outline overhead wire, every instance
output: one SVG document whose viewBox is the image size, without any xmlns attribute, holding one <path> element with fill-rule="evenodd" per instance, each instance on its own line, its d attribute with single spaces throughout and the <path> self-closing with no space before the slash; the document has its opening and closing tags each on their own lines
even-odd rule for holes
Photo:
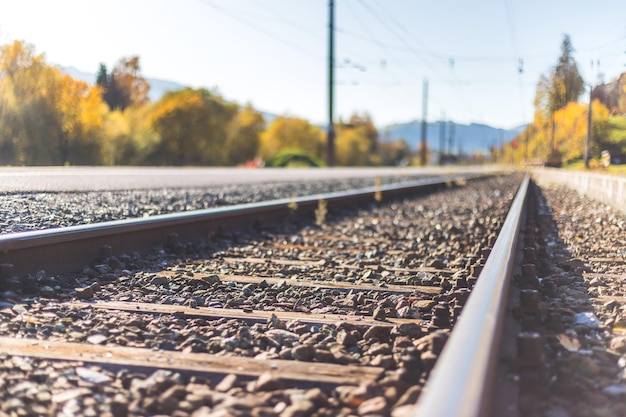
<svg viewBox="0 0 626 417">
<path fill-rule="evenodd" d="M 611 79 L 617 78 L 620 75 L 625 72 L 623 67 L 619 70 L 617 62 L 620 58 L 626 62 L 626 50 L 625 46 L 626 42 L 626 24 L 622 29 L 619 37 L 610 41 L 605 42 L 593 49 L 595 60 L 600 62 L 603 68 L 615 70 L 618 74 L 614 75 Z M 605 80 L 591 80 L 593 83 L 606 82 Z M 598 76 L 607 74 L 598 73 Z M 602 52 L 604 50 L 607 52 Z"/>
<path fill-rule="evenodd" d="M 353 27 L 351 31 L 344 30 L 342 26 L 336 27 L 336 32 L 343 35 L 350 36 L 359 40 L 376 46 L 381 53 L 374 54 L 373 48 L 364 48 L 372 54 L 364 55 L 360 49 L 356 52 L 349 45 L 339 49 L 346 52 L 343 53 L 359 64 L 337 65 L 341 68 L 349 68 L 353 65 L 361 72 L 355 73 L 357 80 L 347 81 L 340 79 L 336 84 L 346 88 L 355 87 L 375 88 L 384 95 L 390 95 L 394 101 L 405 103 L 407 107 L 416 104 L 409 100 L 406 94 L 399 94 L 396 87 L 403 86 L 416 85 L 416 83 L 408 83 L 400 79 L 396 74 L 397 66 L 391 65 L 388 50 L 391 46 L 383 42 L 378 38 L 373 36 L 371 27 L 364 22 L 361 9 L 356 9 L 350 2 L 343 2 L 338 4 L 339 12 L 344 13 L 341 22 L 347 22 L 345 26 Z M 365 35 L 358 33 L 359 28 Z M 363 68 L 358 68 L 363 64 Z"/>
<path fill-rule="evenodd" d="M 351 16 L 366 35 L 360 38 L 366 41 L 377 45 L 381 52 L 382 58 L 360 57 L 358 61 L 368 63 L 366 67 L 370 69 L 369 73 L 371 74 L 374 68 L 385 72 L 385 76 L 383 78 L 391 77 L 394 81 L 392 83 L 386 82 L 376 82 L 374 84 L 391 86 L 396 85 L 401 85 L 402 83 L 396 75 L 388 68 L 389 57 L 387 49 L 387 46 L 378 39 L 372 35 L 371 31 L 361 18 L 356 9 L 355 10 L 350 2 L 344 3 Z"/>
<path fill-rule="evenodd" d="M 517 34 L 515 22 L 513 6 L 511 0 L 504 0 L 505 7 L 512 47 L 515 56 L 517 56 L 519 60 L 517 72 L 518 74 L 517 78 L 519 90 L 520 107 L 522 114 L 522 120 L 526 121 L 525 101 L 522 76 L 524 72 L 524 61 L 519 52 L 517 42 Z"/>
<path fill-rule="evenodd" d="M 222 6 L 216 4 L 210 0 L 196 0 L 206 6 L 210 7 L 234 20 L 244 24 L 258 32 L 282 44 L 299 53 L 307 56 L 316 60 L 322 59 L 322 57 L 311 53 L 297 44 L 286 40 L 283 38 L 279 37 L 250 21 L 243 18 L 236 13 Z M 254 15 L 248 13 L 249 17 Z"/>
<path fill-rule="evenodd" d="M 378 10 L 374 10 L 374 8 L 363 0 L 358 0 L 358 3 L 366 10 L 384 27 L 406 47 L 408 51 L 418 58 L 427 68 L 447 86 L 452 94 L 456 96 L 458 100 L 464 107 L 468 114 L 475 116 L 475 112 L 466 99 L 460 92 L 458 87 L 466 83 L 457 78 L 455 74 L 451 72 L 449 76 L 444 75 L 436 66 L 436 64 L 445 65 L 452 69 L 455 65 L 449 65 L 455 61 L 451 57 L 447 57 L 432 51 L 412 33 L 400 22 L 383 7 L 378 3 L 373 3 L 378 5 Z M 410 38 L 421 45 L 426 52 L 416 49 L 413 44 L 406 40 L 406 36 Z M 434 101 L 434 96 L 430 95 L 428 101 Z M 383 19 L 383 15 L 392 22 L 390 23 Z M 428 60 L 427 57 L 435 60 L 435 63 Z"/>
</svg>

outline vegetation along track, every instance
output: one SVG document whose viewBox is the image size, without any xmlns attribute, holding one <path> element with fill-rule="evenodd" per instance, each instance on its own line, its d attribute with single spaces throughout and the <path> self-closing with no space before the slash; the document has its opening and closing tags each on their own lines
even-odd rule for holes
<svg viewBox="0 0 626 417">
<path fill-rule="evenodd" d="M 389 415 L 449 415 L 450 400 L 441 409 L 437 383 L 459 395 L 473 385 L 463 407 L 478 416 L 490 399 L 477 392 L 487 385 L 492 366 L 488 353 L 494 350 L 471 327 L 453 334 L 446 362 L 457 369 L 433 372 L 440 379 L 453 376 L 453 382 L 433 382 L 416 409 L 416 402 L 473 287 L 485 294 L 470 299 L 467 309 L 483 328 L 498 333 L 499 322 L 484 300 L 506 290 L 498 277 L 509 274 L 528 180 L 512 175 L 475 180 L 469 186 L 466 178 L 422 183 L 429 189 L 457 184 L 448 190 L 402 199 L 393 194 L 408 191 L 393 185 L 366 190 L 367 207 L 354 208 L 357 193 L 346 193 L 211 210 L 209 217 L 196 213 L 162 217 L 155 233 L 156 219 L 115 222 L 104 225 L 0 236 L 3 286 L 0 330 L 1 411 L 9 415 L 65 414 L 70 415 L 286 416 Z M 459 345 L 472 356 L 475 367 L 460 366 L 452 345 Z M 132 251 L 145 244 L 156 246 L 157 236 L 169 236 L 161 249 L 141 254 Z M 197 243 L 184 243 L 198 232 L 205 238 Z M 82 263 L 79 273 L 58 272 Z M 492 250 L 498 254 L 485 264 L 485 258 Z M 98 260 L 84 266 L 89 255 Z M 505 236 L 495 239 L 501 228 Z"/>
</svg>

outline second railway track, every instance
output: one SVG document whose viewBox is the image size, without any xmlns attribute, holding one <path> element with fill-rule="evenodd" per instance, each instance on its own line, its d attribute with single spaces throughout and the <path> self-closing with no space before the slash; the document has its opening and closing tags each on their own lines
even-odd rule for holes
<svg viewBox="0 0 626 417">
<path fill-rule="evenodd" d="M 93 229 L 78 227 L 72 245 L 58 249 L 66 232 L 34 232 L 0 238 L 3 286 L 0 356 L 13 376 L 4 382 L 4 391 L 12 393 L 12 403 L 3 398 L 2 411 L 9 415 L 100 415 L 257 416 L 446 415 L 445 397 L 436 398 L 437 383 L 449 390 L 467 390 L 436 381 L 415 405 L 443 348 L 483 268 L 487 278 L 479 280 L 485 298 L 501 284 L 495 277 L 510 274 L 528 180 L 516 175 L 479 180 L 467 186 L 461 178 L 454 188 L 409 199 L 390 198 L 402 189 L 380 187 L 369 190 L 367 210 L 338 205 L 329 196 L 282 202 L 281 221 L 266 213 L 272 204 L 260 205 L 261 209 L 237 208 L 240 217 L 224 213 L 202 225 L 195 225 L 171 218 L 156 232 L 146 232 L 151 221 L 113 223 L 92 244 Z M 493 370 L 488 357 L 471 367 L 449 360 L 453 369 L 433 372 L 440 379 L 455 374 L 490 375 Z M 488 401 L 476 388 L 463 403 L 468 415 L 480 415 Z M 478 301 L 470 309 L 487 321 L 482 328 L 499 328 L 499 320 Z M 163 249 L 139 255 L 131 250 L 139 239 L 153 246 L 158 234 Z M 450 341 L 467 349 L 480 349 L 465 344 L 475 335 L 455 336 Z M 187 243 L 187 238 L 197 232 L 205 238 L 199 243 Z M 78 264 L 82 265 L 79 273 L 55 272 Z M 306 220 L 290 214 L 295 210 L 308 212 Z M 491 250 L 499 251 L 489 264 L 484 261 Z M 86 267 L 84 256 L 99 258 Z M 230 232 L 229 223 L 246 226 Z M 492 248 L 501 229 L 506 235 Z M 37 239 L 45 240 L 43 248 L 37 248 Z M 113 236 L 120 231 L 127 233 L 121 238 Z M 57 258 L 62 265 L 49 263 Z"/>
</svg>

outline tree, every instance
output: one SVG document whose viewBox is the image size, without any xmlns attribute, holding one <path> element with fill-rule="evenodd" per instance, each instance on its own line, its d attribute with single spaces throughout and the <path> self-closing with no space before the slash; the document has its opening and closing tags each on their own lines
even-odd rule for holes
<svg viewBox="0 0 626 417">
<path fill-rule="evenodd" d="M 591 135 L 593 139 L 591 143 L 591 155 L 598 155 L 602 149 L 609 149 L 613 150 L 614 146 L 611 142 L 610 138 L 611 136 L 609 119 L 610 119 L 610 110 L 596 99 L 592 103 L 592 131 Z"/>
<path fill-rule="evenodd" d="M 561 46 L 561 54 L 556 65 L 548 76 L 541 75 L 537 85 L 534 103 L 536 109 L 542 111 L 547 115 L 551 116 L 557 111 L 565 107 L 571 102 L 576 102 L 584 90 L 584 82 L 578 70 L 577 65 L 573 57 L 573 47 L 569 36 L 565 34 Z"/>
<path fill-rule="evenodd" d="M 537 83 L 534 105 L 536 110 L 536 118 L 542 119 L 542 133 L 545 127 L 545 143 L 552 155 L 548 155 L 548 159 L 560 159 L 562 155 L 557 143 L 557 122 L 555 118 L 555 113 L 564 108 L 570 103 L 576 102 L 584 90 L 584 82 L 578 71 L 577 65 L 573 57 L 573 47 L 569 36 L 565 34 L 561 46 L 561 54 L 556 65 L 548 76 L 542 74 Z"/>
<path fill-rule="evenodd" d="M 96 78 L 96 85 L 100 86 L 102 90 L 102 91 L 106 91 L 109 81 L 109 76 L 107 68 L 105 64 L 104 63 L 100 63 L 98 72 Z"/>
<path fill-rule="evenodd" d="M 370 152 L 375 152 L 377 149 L 379 137 L 379 134 L 369 114 L 365 113 L 362 115 L 355 113 L 349 118 L 348 124 L 351 128 L 360 130 L 366 139 L 368 143 Z"/>
<path fill-rule="evenodd" d="M 514 140 L 520 144 L 521 152 L 505 148 L 505 160 L 511 160 L 513 156 L 516 161 L 521 161 L 527 156 L 531 159 L 539 159 L 546 161 L 557 155 L 566 163 L 583 157 L 587 127 L 588 105 L 577 102 L 570 102 L 563 108 L 556 111 L 551 117 L 540 111 L 536 111 L 533 124 L 527 126 Z M 592 137 L 591 148 L 592 154 L 598 154 L 601 149 L 610 148 L 609 116 L 610 112 L 597 98 L 593 102 Z M 551 142 L 552 132 L 554 132 L 554 148 L 549 145 Z M 526 151 L 526 142 L 529 146 Z"/>
<path fill-rule="evenodd" d="M 263 159 L 268 160 L 282 150 L 302 151 L 318 159 L 323 159 L 325 146 L 325 136 L 321 129 L 305 120 L 293 117 L 285 117 L 277 117 L 260 136 L 260 146 L 259 153 Z"/>
<path fill-rule="evenodd" d="M 552 75 L 552 88 L 549 102 L 552 112 L 564 108 L 568 103 L 577 101 L 584 90 L 584 82 L 578 70 L 577 65 L 572 55 L 573 49 L 569 35 L 565 35 L 561 45 L 561 55 Z"/>
<path fill-rule="evenodd" d="M 188 165 L 215 165 L 224 164 L 224 152 L 227 135 L 227 128 L 237 112 L 237 105 L 224 102 L 221 96 L 215 95 L 204 89 L 187 89 L 167 93 L 157 102 L 153 106 L 148 117 L 148 123 L 159 136 L 159 142 L 151 156 L 150 162 L 163 164 Z"/>
<path fill-rule="evenodd" d="M 3 152 L 1 159 L 4 164 L 41 164 L 50 163 L 50 157 L 55 151 L 48 146 L 45 135 L 46 126 L 52 118 L 52 114 L 43 102 L 42 86 L 45 86 L 52 75 L 53 69 L 45 64 L 45 58 L 42 54 L 36 55 L 33 46 L 16 40 L 13 44 L 3 45 L 0 51 L 0 147 Z"/>
<path fill-rule="evenodd" d="M 554 113 L 554 120 L 556 125 L 555 134 L 555 148 L 562 157 L 563 161 L 567 162 L 576 159 L 582 158 L 584 150 L 584 146 L 587 127 L 587 110 L 588 106 L 577 102 L 570 102 L 565 107 L 558 110 Z"/>
<path fill-rule="evenodd" d="M 111 110 L 119 109 L 123 111 L 130 106 L 140 106 L 148 103 L 149 83 L 140 74 L 140 65 L 138 56 L 132 56 L 127 58 L 121 58 L 113 69 L 113 71 L 109 74 L 105 65 L 101 63 L 99 69 L 96 82 L 102 89 L 103 93 L 103 98 L 109 106 Z"/>
<path fill-rule="evenodd" d="M 550 109 L 550 98 L 551 84 L 550 79 L 546 75 L 542 74 L 539 79 L 536 85 L 536 89 L 534 101 L 534 106 L 537 112 L 542 112 L 544 116 L 548 116 L 551 114 Z"/>
<path fill-rule="evenodd" d="M 380 157 L 378 154 L 378 145 L 379 134 L 368 114 L 361 115 L 357 114 L 353 114 L 347 123 L 341 122 L 340 121 L 336 129 L 337 133 L 336 139 L 337 155 L 336 157 L 338 165 L 361 166 L 376 165 L 380 163 Z"/>
<path fill-rule="evenodd" d="M 256 157 L 259 149 L 260 135 L 265 126 L 265 121 L 262 115 L 253 109 L 250 105 L 246 105 L 245 107 L 241 108 L 233 119 L 228 128 L 227 137 L 225 145 L 225 163 L 229 165 L 238 165 L 250 161 Z"/>
<path fill-rule="evenodd" d="M 87 150 L 81 148 L 89 142 L 94 143 L 83 134 L 88 130 L 92 132 L 102 125 L 101 113 L 96 98 L 100 93 L 97 89 L 93 93 L 86 82 L 76 80 L 66 74 L 57 74 L 51 81 L 48 92 L 48 96 L 50 107 L 54 113 L 56 129 L 55 135 L 58 143 L 59 162 L 63 164 L 70 161 L 70 149 L 75 160 L 79 160 L 84 163 L 91 162 L 96 155 L 85 155 Z M 89 112 L 93 114 L 83 114 Z M 90 124 L 95 126 L 86 126 Z"/>
<path fill-rule="evenodd" d="M 108 165 L 139 165 L 156 162 L 149 161 L 149 157 L 160 144 L 160 137 L 152 128 L 147 121 L 152 110 L 150 106 L 129 107 L 125 111 L 117 110 L 106 113 L 102 129 L 103 145 L 103 162 Z"/>
<path fill-rule="evenodd" d="M 337 165 L 344 166 L 365 166 L 372 165 L 372 155 L 370 152 L 370 143 L 362 130 L 357 128 L 347 128 L 337 128 L 336 147 L 336 155 Z"/>
<path fill-rule="evenodd" d="M 148 82 L 141 76 L 140 71 L 139 56 L 132 56 L 127 58 L 122 58 L 114 68 L 113 71 L 115 82 L 123 93 L 128 105 L 133 106 L 137 106 L 147 104 L 149 100 L 148 95 L 150 87 Z"/>
<path fill-rule="evenodd" d="M 103 104 L 97 87 L 91 88 L 86 83 L 76 80 L 47 64 L 43 55 L 36 55 L 32 46 L 17 41 L 12 44 L 3 47 L 0 51 L 0 147 L 3 151 L 2 163 L 30 165 L 76 163 L 99 163 L 99 147 L 97 133 L 102 121 Z"/>
</svg>

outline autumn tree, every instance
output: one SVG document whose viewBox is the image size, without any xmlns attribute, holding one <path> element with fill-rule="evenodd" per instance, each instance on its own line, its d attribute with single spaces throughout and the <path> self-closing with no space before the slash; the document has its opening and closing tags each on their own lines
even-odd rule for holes
<svg viewBox="0 0 626 417">
<path fill-rule="evenodd" d="M 340 128 L 337 130 L 336 143 L 336 157 L 337 165 L 342 166 L 365 166 L 372 165 L 372 156 L 375 156 L 369 152 L 370 145 L 362 130 L 353 128 Z"/>
<path fill-rule="evenodd" d="M 578 70 L 576 62 L 573 57 L 573 47 L 569 35 L 564 35 L 561 47 L 561 54 L 556 65 L 552 71 L 548 76 L 542 75 L 538 81 L 535 99 L 535 106 L 549 115 L 565 107 L 568 103 L 577 101 L 584 90 L 584 82 Z"/>
<path fill-rule="evenodd" d="M 360 115 L 354 113 L 347 122 L 340 121 L 336 128 L 336 157 L 338 165 L 351 166 L 361 166 L 376 165 L 380 163 L 380 158 L 377 153 L 379 135 L 377 130 L 368 114 Z"/>
<path fill-rule="evenodd" d="M 55 134 L 61 163 L 86 164 L 100 163 L 100 147 L 101 143 L 97 140 L 102 126 L 105 110 L 98 88 L 91 87 L 85 82 L 76 80 L 66 74 L 57 73 L 48 87 L 50 104 L 54 117 L 56 130 Z"/>
<path fill-rule="evenodd" d="M 140 73 L 140 65 L 138 56 L 133 56 L 120 59 L 109 75 L 106 65 L 101 63 L 99 69 L 96 80 L 97 85 L 101 86 L 103 93 L 103 98 L 112 110 L 118 109 L 123 110 L 130 106 L 140 106 L 148 103 L 149 84 Z"/>
<path fill-rule="evenodd" d="M 150 163 L 149 158 L 151 154 L 158 146 L 160 142 L 160 137 L 151 127 L 147 121 L 151 110 L 150 106 L 128 107 L 124 112 L 118 109 L 107 113 L 104 122 L 102 130 L 103 142 L 103 157 L 105 165 L 140 165 Z"/>
<path fill-rule="evenodd" d="M 266 160 L 271 158 L 282 150 L 291 150 L 304 152 L 315 158 L 320 159 L 324 158 L 325 140 L 325 136 L 320 128 L 311 124 L 305 120 L 293 117 L 284 116 L 276 118 L 260 136 L 260 145 L 259 152 L 261 157 Z"/>
<path fill-rule="evenodd" d="M 568 103 L 577 101 L 584 90 L 584 82 L 578 70 L 577 65 L 572 55 L 573 51 L 573 47 L 569 36 L 565 35 L 561 45 L 561 55 L 557 64 L 552 74 L 551 81 L 552 88 L 549 97 L 549 104 L 551 112 L 553 112 L 566 107 Z"/>
<path fill-rule="evenodd" d="M 52 69 L 46 65 L 44 56 L 35 54 L 34 47 L 16 40 L 13 44 L 3 45 L 0 54 L 0 147 L 2 151 L 1 159 L 3 164 L 42 164 L 47 162 L 46 157 L 54 152 L 47 144 L 43 135 L 46 125 L 52 118 L 51 114 L 42 102 L 43 98 L 38 82 L 45 85 L 46 81 L 52 77 Z"/>
<path fill-rule="evenodd" d="M 524 152 L 514 151 L 509 146 L 504 149 L 506 161 L 513 160 L 520 162 L 527 156 L 531 159 L 547 160 L 556 151 L 565 163 L 583 158 L 588 121 L 588 105 L 577 102 L 570 102 L 563 108 L 556 111 L 552 116 L 548 117 L 540 112 L 536 113 L 534 123 L 530 125 L 513 140 L 520 145 Z M 606 147 L 609 136 L 609 110 L 598 100 L 594 100 L 592 118 L 592 154 L 598 154 L 600 147 Z M 554 134 L 554 145 L 550 144 Z"/>
<path fill-rule="evenodd" d="M 36 55 L 32 46 L 17 41 L 12 44 L 3 46 L 0 50 L 0 147 L 2 151 L 1 162 L 9 164 L 30 165 L 76 163 L 99 163 L 99 144 L 97 134 L 102 121 L 103 104 L 98 89 L 61 73 L 58 69 L 46 63 L 43 54 Z"/>
<path fill-rule="evenodd" d="M 577 102 L 569 102 L 566 106 L 556 111 L 553 116 L 554 121 L 556 125 L 555 134 L 555 148 L 559 150 L 564 161 L 574 160 L 582 157 L 584 149 L 585 138 L 587 130 L 587 112 L 588 106 Z"/>
<path fill-rule="evenodd" d="M 227 136 L 224 148 L 225 156 L 224 162 L 229 165 L 237 165 L 242 164 L 255 158 L 258 154 L 260 142 L 260 135 L 265 126 L 265 121 L 262 115 L 253 109 L 249 104 L 239 110 L 231 122 L 227 130 Z"/>
<path fill-rule="evenodd" d="M 221 96 L 212 93 L 205 89 L 197 89 L 187 88 L 179 91 L 168 92 L 157 102 L 153 106 L 148 117 L 148 122 L 152 129 L 158 134 L 160 139 L 149 160 L 161 164 L 190 165 L 216 165 L 223 164 L 225 160 L 225 146 L 228 134 L 227 129 L 237 112 L 237 108 L 235 104 L 225 102 Z"/>
</svg>

